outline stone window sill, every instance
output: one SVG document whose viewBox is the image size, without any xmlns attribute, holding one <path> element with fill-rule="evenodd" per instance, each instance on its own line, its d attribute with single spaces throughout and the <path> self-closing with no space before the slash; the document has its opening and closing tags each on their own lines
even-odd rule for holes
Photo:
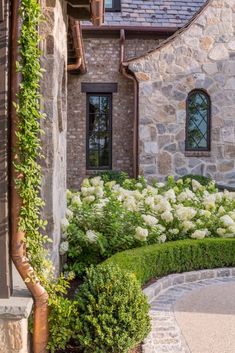
<svg viewBox="0 0 235 353">
<path fill-rule="evenodd" d="M 0 299 L 0 320 L 19 320 L 28 318 L 32 310 L 33 304 L 33 300 L 24 282 L 23 282 L 15 268 L 13 266 L 13 292 L 12 296 L 8 299 Z"/>
<path fill-rule="evenodd" d="M 185 151 L 185 157 L 210 157 L 211 155 L 211 151 Z"/>
</svg>

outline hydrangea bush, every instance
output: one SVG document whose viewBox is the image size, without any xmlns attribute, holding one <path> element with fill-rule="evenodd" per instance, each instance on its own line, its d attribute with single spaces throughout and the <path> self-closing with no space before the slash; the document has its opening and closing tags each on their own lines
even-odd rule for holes
<svg viewBox="0 0 235 353">
<path fill-rule="evenodd" d="M 173 177 L 169 177 L 166 184 L 158 183 L 147 185 L 146 180 L 140 177 L 138 180 L 126 179 L 121 186 L 114 181 L 104 182 L 100 176 L 83 180 L 80 193 L 68 191 L 68 207 L 66 219 L 61 220 L 64 240 L 61 244 L 61 254 L 67 252 L 69 268 L 75 271 L 78 275 L 82 273 L 87 265 L 97 263 L 119 251 L 154 243 L 162 243 L 166 241 L 183 239 L 187 238 L 200 239 L 207 237 L 235 237 L 235 193 L 225 191 L 221 193 L 217 190 L 213 181 L 204 186 L 195 180 L 189 179 L 175 181 Z"/>
</svg>

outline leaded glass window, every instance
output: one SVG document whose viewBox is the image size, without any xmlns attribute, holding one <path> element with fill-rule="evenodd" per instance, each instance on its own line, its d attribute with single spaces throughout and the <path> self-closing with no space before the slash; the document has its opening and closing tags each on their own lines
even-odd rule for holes
<svg viewBox="0 0 235 353">
<path fill-rule="evenodd" d="M 199 150 L 210 151 L 210 113 L 211 109 L 210 104 L 210 98 L 208 94 L 202 90 L 193 90 L 189 95 L 187 101 L 187 109 L 186 132 L 186 150 L 193 151 Z"/>
<path fill-rule="evenodd" d="M 87 94 L 87 111 L 88 115 L 87 130 L 87 169 L 111 169 L 112 162 L 111 160 L 112 126 L 112 121 L 111 117 L 112 113 L 112 94 Z"/>
</svg>

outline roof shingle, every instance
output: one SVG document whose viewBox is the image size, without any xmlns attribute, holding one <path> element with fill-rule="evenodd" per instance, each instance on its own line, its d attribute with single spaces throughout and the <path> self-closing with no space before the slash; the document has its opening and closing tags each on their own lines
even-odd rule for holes
<svg viewBox="0 0 235 353">
<path fill-rule="evenodd" d="M 206 0 L 192 0 L 194 1 L 186 0 L 121 0 L 122 12 L 107 12 L 105 15 L 105 20 L 104 25 L 123 25 L 125 22 L 125 26 L 140 26 L 163 27 L 181 27 L 185 25 L 201 7 L 205 4 Z"/>
</svg>

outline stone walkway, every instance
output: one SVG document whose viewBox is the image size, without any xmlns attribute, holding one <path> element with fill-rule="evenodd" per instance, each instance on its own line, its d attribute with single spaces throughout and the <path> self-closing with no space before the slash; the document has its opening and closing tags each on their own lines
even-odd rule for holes
<svg viewBox="0 0 235 353">
<path fill-rule="evenodd" d="M 143 353 L 163 353 L 167 352 L 178 353 L 235 353 L 235 269 L 217 269 L 215 270 L 207 270 L 176 275 L 170 275 L 158 281 L 143 291 L 147 295 L 151 306 L 152 330 L 145 342 L 143 346 Z"/>
</svg>

